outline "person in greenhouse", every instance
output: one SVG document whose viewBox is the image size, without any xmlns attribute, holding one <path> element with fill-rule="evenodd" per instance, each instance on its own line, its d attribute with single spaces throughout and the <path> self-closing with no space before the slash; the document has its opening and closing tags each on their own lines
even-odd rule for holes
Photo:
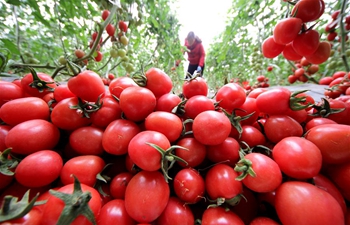
<svg viewBox="0 0 350 225">
<path fill-rule="evenodd" d="M 203 77 L 203 73 L 205 65 L 205 56 L 206 56 L 202 41 L 193 31 L 190 31 L 187 36 L 185 40 L 185 46 L 187 49 L 187 55 L 189 63 L 188 67 L 187 72 L 188 73 L 192 75 L 196 71 L 201 74 L 199 75 Z M 187 73 L 186 78 L 190 77 Z M 177 66 L 179 62 L 178 60 L 177 64 Z"/>
</svg>

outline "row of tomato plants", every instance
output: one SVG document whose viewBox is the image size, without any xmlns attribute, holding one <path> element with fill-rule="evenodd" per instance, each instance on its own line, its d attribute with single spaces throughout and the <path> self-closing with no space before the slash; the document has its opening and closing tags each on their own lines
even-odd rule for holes
<svg viewBox="0 0 350 225">
<path fill-rule="evenodd" d="M 0 81 L 0 134 L 1 166 L 0 181 L 1 205 L 0 224 L 131 224 L 254 224 L 350 224 L 349 202 L 350 198 L 350 153 L 348 149 L 350 142 L 350 97 L 344 94 L 336 98 L 326 97 L 316 102 L 306 90 L 293 93 L 285 88 L 258 88 L 248 91 L 236 83 L 228 83 L 219 88 L 215 94 L 209 92 L 206 80 L 196 75 L 184 81 L 181 93 L 173 94 L 173 84 L 168 75 L 158 68 L 151 68 L 143 75 L 131 77 L 126 76 L 115 78 L 106 86 L 99 75 L 89 70 L 82 71 L 64 83 L 57 84 L 49 75 L 32 70 L 22 78 L 11 81 Z"/>
</svg>

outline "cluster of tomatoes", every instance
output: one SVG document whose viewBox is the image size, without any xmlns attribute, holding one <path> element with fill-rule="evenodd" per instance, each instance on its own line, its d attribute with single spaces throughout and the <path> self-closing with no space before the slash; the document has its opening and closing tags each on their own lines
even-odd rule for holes
<svg viewBox="0 0 350 225">
<path fill-rule="evenodd" d="M 319 71 L 319 65 L 310 63 L 304 56 L 301 60 L 297 61 L 295 61 L 295 65 L 294 63 L 295 68 L 292 68 L 292 74 L 288 76 L 288 81 L 291 85 L 292 84 L 296 82 L 299 81 L 304 83 L 309 81 L 309 77 L 310 78 Z"/>
<path fill-rule="evenodd" d="M 327 40 L 329 41 L 333 41 L 337 40 L 339 41 L 341 40 L 341 36 L 339 36 L 337 30 L 339 25 L 340 15 L 340 10 L 335 10 L 331 15 L 332 21 L 328 23 L 325 27 L 325 31 L 327 34 Z M 344 17 L 344 23 L 343 25 L 345 30 L 348 31 L 350 30 L 350 15 Z M 345 40 L 348 40 L 348 36 L 346 33 Z"/>
<path fill-rule="evenodd" d="M 200 220 L 202 225 L 213 224 L 309 224 L 350 224 L 350 151 L 350 98 L 345 96 L 316 100 L 306 92 L 293 93 L 285 88 L 257 88 L 248 92 L 239 84 L 230 82 L 219 88 L 214 96 L 209 96 L 207 82 L 201 77 L 194 77 L 184 81 L 181 93 L 175 95 L 170 77 L 163 71 L 157 68 L 149 68 L 142 77 L 144 81 L 142 86 L 131 77 L 124 76 L 113 79 L 108 86 L 104 85 L 99 75 L 92 71 L 86 70 L 69 79 L 67 83 L 57 84 L 49 75 L 33 71 L 20 79 L 12 81 L 0 81 L 0 149 L 1 153 L 0 194 L 2 205 L 0 224 L 80 224 L 107 224 L 192 225 Z M 32 206 L 34 201 L 42 204 Z"/>
<path fill-rule="evenodd" d="M 336 71 L 330 76 L 326 76 L 320 79 L 319 82 L 320 85 L 328 85 L 328 88 L 325 90 L 324 95 L 330 98 L 338 98 L 343 95 L 347 96 L 350 95 L 350 73 L 349 73 L 345 71 Z"/>
<path fill-rule="evenodd" d="M 317 0 L 313 1 L 307 0 L 300 0 L 293 6 L 290 17 L 278 21 L 273 31 L 273 35 L 264 40 L 262 44 L 262 53 L 267 58 L 274 58 L 281 54 L 287 59 L 293 61 L 297 61 L 305 57 L 311 64 L 320 64 L 326 61 L 329 57 L 331 53 L 331 46 L 329 42 L 320 40 L 320 36 L 318 31 L 313 29 L 315 24 L 308 27 L 308 23 L 314 22 L 321 17 L 324 12 L 324 8 L 325 8 L 323 0 Z"/>
</svg>

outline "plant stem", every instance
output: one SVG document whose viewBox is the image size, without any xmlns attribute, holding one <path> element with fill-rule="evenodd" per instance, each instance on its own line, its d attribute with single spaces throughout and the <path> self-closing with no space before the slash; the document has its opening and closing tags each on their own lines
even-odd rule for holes
<svg viewBox="0 0 350 225">
<path fill-rule="evenodd" d="M 340 16 L 339 24 L 341 37 L 341 57 L 343 61 L 346 71 L 349 72 L 350 70 L 350 68 L 347 59 L 345 51 L 346 51 L 346 45 L 345 47 L 347 33 L 346 33 L 343 20 L 346 8 L 347 2 L 347 0 L 339 0 L 341 4 L 341 8 L 339 16 Z"/>
</svg>

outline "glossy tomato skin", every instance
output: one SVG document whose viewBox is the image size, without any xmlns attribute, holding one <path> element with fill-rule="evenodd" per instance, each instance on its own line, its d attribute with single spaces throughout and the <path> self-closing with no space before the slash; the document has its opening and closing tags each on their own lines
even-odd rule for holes
<svg viewBox="0 0 350 225">
<path fill-rule="evenodd" d="M 237 215 L 233 212 L 229 210 L 225 210 L 225 208 L 221 207 L 210 207 L 205 210 L 202 216 L 202 225 L 233 225 L 231 224 L 240 225 L 244 225 L 244 223 L 238 215 Z"/>
<path fill-rule="evenodd" d="M 44 220 L 42 220 L 42 225 L 49 225 L 56 224 L 61 213 L 64 207 L 64 202 L 60 199 L 54 196 L 48 197 L 48 199 L 43 210 L 43 216 Z M 101 199 L 99 194 L 97 190 L 91 187 L 81 183 L 82 192 L 90 192 L 92 197 L 88 203 L 89 206 L 95 217 L 98 218 L 98 214 L 101 208 Z M 70 225 L 90 225 L 91 223 L 87 218 L 80 214 Z M 64 186 L 57 190 L 57 191 L 69 194 L 73 194 L 74 184 L 69 184 Z"/>
<path fill-rule="evenodd" d="M 12 127 L 13 126 L 5 125 L 0 125 L 0 152 L 4 151 L 7 147 L 5 143 L 5 139 L 8 133 Z"/>
<path fill-rule="evenodd" d="M 262 52 L 264 56 L 264 57 L 269 58 L 274 58 L 281 54 L 285 47 L 285 45 L 283 45 L 276 43 L 273 36 L 270 36 L 263 41 L 262 46 Z"/>
<path fill-rule="evenodd" d="M 98 74 L 94 72 L 89 70 L 86 70 L 69 79 L 67 83 L 68 87 L 73 94 L 82 99 L 91 102 L 96 102 L 99 96 L 100 96 L 105 93 L 105 87 L 103 82 L 101 78 Z"/>
<path fill-rule="evenodd" d="M 0 81 L 0 89 L 2 90 L 0 93 L 0 107 L 5 103 L 11 100 L 21 98 L 23 97 L 23 91 L 21 87 L 11 82 L 4 81 Z"/>
<path fill-rule="evenodd" d="M 302 0 L 297 2 L 294 6 L 291 12 L 291 15 L 295 15 L 296 18 L 300 18 L 301 19 L 303 23 L 305 23 L 317 20 L 323 13 L 325 9 L 325 6 L 323 0 Z"/>
<path fill-rule="evenodd" d="M 299 179 L 306 179 L 311 178 L 315 176 L 320 172 L 322 165 L 322 157 L 321 152 L 315 144 L 308 140 L 301 137 L 286 137 L 279 142 L 275 145 L 272 152 L 272 156 L 275 161 L 279 166 L 282 171 L 287 175 L 294 178 Z"/>
<path fill-rule="evenodd" d="M 105 151 L 111 154 L 116 155 L 122 155 L 127 153 L 128 151 L 128 146 L 131 139 L 142 130 L 140 128 L 135 122 L 129 120 L 119 119 L 116 120 L 110 123 L 104 131 L 102 139 L 102 145 Z M 120 138 L 115 138 L 117 136 Z"/>
<path fill-rule="evenodd" d="M 302 56 L 308 56 L 313 54 L 317 49 L 320 42 L 319 40 L 320 38 L 318 31 L 312 29 L 298 35 L 293 41 L 292 44 L 292 46 L 296 53 Z"/>
<path fill-rule="evenodd" d="M 173 185 L 175 193 L 178 198 L 186 203 L 193 204 L 199 202 L 204 197 L 205 189 L 205 183 L 203 178 L 199 173 L 199 172 L 192 168 L 184 168 L 179 171 L 175 176 Z"/>
<path fill-rule="evenodd" d="M 120 199 L 114 199 L 103 205 L 101 209 L 97 220 L 99 225 L 108 225 L 113 224 L 116 222 L 121 225 L 136 225 L 136 221 L 133 220 L 128 214 L 125 208 L 125 204 L 124 200 Z"/>
<path fill-rule="evenodd" d="M 118 98 L 119 98 L 122 91 L 128 87 L 136 87 L 138 86 L 136 82 L 130 77 L 122 76 L 123 77 L 118 77 L 112 80 L 109 85 L 109 89 L 110 93 Z"/>
<path fill-rule="evenodd" d="M 125 206 L 126 210 L 131 217 L 135 220 L 140 223 L 149 223 L 153 221 L 160 216 L 166 207 L 170 197 L 170 191 L 168 183 L 165 180 L 163 174 L 158 171 L 140 171 L 131 179 L 126 189 L 125 196 Z"/>
<path fill-rule="evenodd" d="M 320 125 L 310 129 L 305 135 L 305 138 L 315 144 L 321 150 L 323 162 L 327 164 L 339 164 L 347 162 L 350 160 L 350 150 L 349 152 L 350 141 L 349 137 L 350 133 L 350 128 L 348 125 L 338 124 L 326 124 L 324 125 Z"/>
<path fill-rule="evenodd" d="M 129 182 L 133 176 L 133 174 L 129 172 L 122 172 L 114 176 L 109 185 L 110 193 L 114 199 L 124 199 L 125 195 L 125 191 L 127 186 Z"/>
<path fill-rule="evenodd" d="M 268 217 L 260 216 L 255 218 L 250 222 L 250 224 L 248 225 L 279 225 L 279 223 L 272 219 Z"/>
<path fill-rule="evenodd" d="M 221 144 L 217 145 L 215 145 L 207 146 L 207 158 L 211 161 L 215 163 L 220 163 L 220 162 L 233 166 L 237 163 L 240 157 L 239 156 L 240 145 L 238 141 L 235 139 L 231 137 L 227 137 Z"/>
<path fill-rule="evenodd" d="M 16 168 L 15 173 L 15 177 L 18 182 L 25 186 L 30 187 L 40 187 L 45 186 L 50 184 L 59 177 L 63 165 L 63 161 L 61 157 L 57 152 L 50 150 L 42 150 L 31 154 L 27 156 L 20 162 Z"/>
<path fill-rule="evenodd" d="M 168 112 L 157 111 L 150 113 L 145 119 L 145 126 L 146 130 L 150 130 L 157 131 L 163 134 L 167 137 L 170 142 L 173 142 L 177 140 L 180 136 L 182 132 L 183 128 L 182 120 L 176 115 L 172 113 Z"/>
<path fill-rule="evenodd" d="M 53 124 L 45 120 L 37 119 L 32 119 L 34 120 L 29 120 L 16 125 L 9 131 L 5 139 L 5 143 L 8 148 L 12 147 L 12 152 L 23 155 L 27 155 L 36 152 L 40 150 L 53 149 L 58 143 L 60 139 L 60 132 L 58 128 Z"/>
<path fill-rule="evenodd" d="M 146 85 L 145 87 L 152 91 L 156 97 L 157 98 L 158 98 L 163 95 L 169 93 L 172 89 L 173 85 L 172 84 L 171 78 L 162 70 L 161 69 L 152 67 L 146 71 L 145 76 L 147 80 Z"/>
<path fill-rule="evenodd" d="M 252 125 L 257 120 L 259 116 L 259 112 L 256 105 L 256 99 L 248 96 L 247 98 L 246 96 L 245 102 L 238 108 L 241 110 L 236 110 L 235 112 L 237 116 L 241 116 L 242 117 L 251 114 L 249 118 L 246 119 L 241 121 L 241 124 L 244 125 Z"/>
<path fill-rule="evenodd" d="M 216 164 L 208 170 L 205 179 L 205 187 L 210 199 L 215 200 L 218 198 L 230 199 L 242 193 L 243 187 L 241 181 L 235 180 L 238 174 L 233 168 L 225 164 Z"/>
<path fill-rule="evenodd" d="M 105 128 L 113 121 L 119 119 L 121 119 L 122 115 L 122 111 L 119 104 L 115 98 L 109 95 L 106 95 L 101 99 L 102 103 L 102 107 L 95 112 L 90 115 L 91 117 L 91 121 L 93 125 L 101 128 Z"/>
<path fill-rule="evenodd" d="M 329 42 L 325 41 L 321 41 L 318 46 L 318 47 L 314 53 L 308 56 L 305 56 L 305 57 L 310 63 L 315 64 L 321 64 L 327 60 L 330 56 L 331 52 L 331 46 Z"/>
<path fill-rule="evenodd" d="M 181 98 L 177 95 L 173 93 L 168 93 L 161 96 L 157 99 L 157 104 L 155 110 L 156 111 L 161 111 L 172 112 L 173 109 L 181 102 Z"/>
<path fill-rule="evenodd" d="M 194 221 L 194 216 L 189 206 L 176 197 L 170 197 L 168 203 L 166 207 L 162 213 L 157 219 L 156 221 L 156 225 L 169 225 L 176 224 L 189 225 L 193 225 L 195 220 Z"/>
<path fill-rule="evenodd" d="M 278 22 L 274 28 L 273 33 L 273 35 L 274 41 L 278 44 L 282 45 L 286 45 L 291 42 L 296 38 L 302 27 L 302 20 L 299 18 L 293 17 L 289 17 L 278 21 Z"/>
<path fill-rule="evenodd" d="M 142 131 L 133 137 L 130 141 L 128 147 L 128 154 L 133 162 L 139 167 L 144 170 L 151 171 L 155 171 L 160 169 L 162 156 L 156 149 L 148 144 L 149 143 L 154 144 L 158 146 L 164 150 L 167 150 L 171 146 L 169 141 L 165 135 L 159 132 L 155 131 L 151 131 L 145 130 L 147 131 Z"/>
<path fill-rule="evenodd" d="M 333 181 L 339 189 L 343 196 L 347 201 L 350 201 L 350 163 L 346 162 L 338 165 L 333 165 L 326 167 L 326 171 L 325 173 L 329 179 Z"/>
<path fill-rule="evenodd" d="M 264 145 L 266 141 L 266 139 L 264 135 L 260 130 L 255 127 L 251 125 L 243 125 L 242 128 L 242 132 L 240 138 L 239 136 L 239 141 L 243 141 L 244 142 L 250 147 L 254 147 L 258 145 Z"/>
<path fill-rule="evenodd" d="M 39 97 L 41 98 L 47 94 L 47 93 L 52 92 L 52 90 L 46 89 L 41 92 L 36 88 L 30 86 L 30 85 L 33 81 L 33 75 L 30 73 L 25 75 L 24 76 L 21 80 L 21 86 L 24 92 L 30 96 Z M 52 83 L 46 85 L 53 89 L 57 87 L 56 83 L 55 82 L 51 77 L 50 75 L 43 73 L 38 72 L 37 74 L 39 78 L 40 79 L 46 82 L 52 82 Z"/>
<path fill-rule="evenodd" d="M 228 83 L 223 86 L 218 90 L 216 96 L 215 96 L 217 103 L 218 101 L 219 106 L 226 110 L 226 111 L 231 112 L 235 109 L 240 107 L 245 102 L 246 98 L 246 94 L 244 88 L 242 88 L 239 84 L 235 83 Z"/>
<path fill-rule="evenodd" d="M 97 127 L 89 126 L 86 126 L 78 128 L 70 133 L 69 139 L 69 143 L 72 148 L 77 153 L 81 155 L 101 155 L 104 151 L 102 144 L 103 130 L 103 129 Z"/>
<path fill-rule="evenodd" d="M 42 217 L 42 212 L 38 209 L 33 208 L 24 216 L 20 218 L 11 220 L 9 220 L 5 222 L 0 223 L 2 225 L 41 225 Z"/>
<path fill-rule="evenodd" d="M 196 117 L 193 121 L 192 127 L 194 136 L 197 140 L 203 144 L 208 145 L 217 145 L 223 142 L 229 135 L 231 131 L 231 123 L 226 115 L 217 111 L 209 110 L 203 112 L 196 116 Z"/>
<path fill-rule="evenodd" d="M 26 97 L 24 98 L 15 99 L 4 104 L 0 109 L 0 116 L 2 121 L 9 125 L 13 126 L 25 121 L 33 119 L 39 119 L 48 120 L 49 118 L 50 110 L 48 105 L 43 99 L 36 97 Z"/>
<path fill-rule="evenodd" d="M 73 98 L 68 98 L 61 101 L 55 106 L 51 113 L 51 122 L 59 128 L 65 130 L 74 130 L 80 127 L 86 126 L 90 124 L 91 124 L 91 119 L 86 117 L 84 117 L 82 113 L 75 109 L 70 108 L 78 105 L 78 98 L 76 97 L 71 97 Z"/>
<path fill-rule="evenodd" d="M 215 109 L 214 102 L 206 96 L 202 95 L 195 95 L 188 99 L 187 100 L 184 106 L 185 114 L 185 116 L 189 118 L 194 119 L 198 114 L 207 110 L 213 110 Z"/>
<path fill-rule="evenodd" d="M 198 166 L 205 160 L 206 156 L 206 150 L 207 146 L 201 143 L 194 138 L 192 137 L 186 137 L 179 139 L 176 143 L 176 145 L 181 146 L 187 149 L 187 150 L 182 149 L 178 148 L 175 149 L 175 155 L 181 158 L 186 161 L 187 164 L 184 163 L 179 161 L 177 162 L 180 166 L 185 167 L 194 167 Z"/>
<path fill-rule="evenodd" d="M 261 113 L 265 113 L 271 115 L 281 114 L 285 114 L 288 111 L 289 107 L 289 103 L 291 92 L 286 88 L 280 87 L 282 88 L 278 88 L 270 89 L 258 95 L 256 99 L 256 103 L 257 107 Z"/>
<path fill-rule="evenodd" d="M 327 192 L 306 182 L 298 181 L 288 181 L 281 184 L 281 186 L 277 189 L 276 194 L 275 207 L 279 218 L 284 225 L 293 225 L 297 224 L 304 225 L 313 225 L 344 224 L 344 214 L 338 202 Z"/>
<path fill-rule="evenodd" d="M 54 99 L 58 102 L 59 102 L 64 99 L 74 97 L 76 97 L 76 95 L 72 93 L 68 87 L 67 83 L 63 83 L 65 84 L 61 84 L 56 87 L 53 93 L 54 95 Z"/>
<path fill-rule="evenodd" d="M 293 136 L 300 137 L 303 135 L 303 128 L 297 121 L 290 117 L 286 115 L 272 115 L 266 119 L 264 126 L 265 136 L 266 134 L 267 139 L 274 143 L 278 143 L 280 141 L 284 138 Z"/>
<path fill-rule="evenodd" d="M 242 181 L 245 186 L 251 190 L 257 192 L 269 192 L 275 190 L 282 182 L 282 173 L 278 165 L 274 160 L 267 156 L 263 154 L 259 153 L 253 153 L 246 154 L 243 159 L 249 160 L 252 164 L 251 168 L 252 168 L 256 175 L 256 176 L 247 175 Z"/>
<path fill-rule="evenodd" d="M 155 96 L 152 91 L 146 88 L 142 87 L 128 87 L 120 94 L 119 103 L 123 113 L 127 119 L 137 122 L 144 120 L 150 113 L 154 111 L 157 102 Z"/>
<path fill-rule="evenodd" d="M 208 92 L 208 85 L 206 81 L 201 77 L 198 77 L 192 80 L 186 81 L 183 83 L 182 90 L 183 95 L 188 99 L 196 95 L 202 95 L 207 96 Z"/>
<path fill-rule="evenodd" d="M 328 124 L 337 124 L 336 122 L 330 119 L 321 117 L 318 117 L 314 118 L 310 120 L 305 124 L 304 128 L 305 132 L 306 132 L 312 128 L 319 125 Z"/>
<path fill-rule="evenodd" d="M 63 184 L 66 185 L 74 183 L 74 178 L 72 174 L 77 177 L 80 182 L 88 186 L 93 187 L 96 182 L 96 175 L 102 171 L 105 166 L 105 161 L 101 157 L 92 155 L 83 155 L 79 156 L 69 159 L 63 166 L 60 175 L 60 179 Z"/>
</svg>

